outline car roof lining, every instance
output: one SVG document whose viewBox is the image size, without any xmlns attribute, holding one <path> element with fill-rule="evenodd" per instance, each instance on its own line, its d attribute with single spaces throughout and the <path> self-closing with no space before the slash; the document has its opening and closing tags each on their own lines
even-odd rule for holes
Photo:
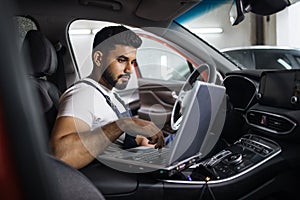
<svg viewBox="0 0 300 200">
<path fill-rule="evenodd" d="M 191 8 L 201 0 L 182 0 L 175 4 L 173 0 L 163 0 L 165 1 L 157 0 L 81 0 L 77 1 L 71 0 L 45 0 L 41 1 L 37 0 L 29 0 L 27 1 L 17 0 L 17 11 L 16 15 L 25 15 L 29 14 L 37 19 L 41 16 L 45 16 L 56 21 L 68 21 L 68 23 L 76 19 L 89 19 L 115 22 L 138 27 L 152 26 L 167 27 L 172 20 L 177 17 L 183 12 Z"/>
<path fill-rule="evenodd" d="M 154 21 L 169 20 L 171 20 L 178 16 L 182 13 L 188 9 L 189 9 L 201 1 L 199 0 L 183 0 L 174 2 L 173 0 L 163 0 L 165 1 L 157 0 L 145 0 L 141 1 L 136 10 L 135 14 L 139 17 L 140 17 Z"/>
</svg>

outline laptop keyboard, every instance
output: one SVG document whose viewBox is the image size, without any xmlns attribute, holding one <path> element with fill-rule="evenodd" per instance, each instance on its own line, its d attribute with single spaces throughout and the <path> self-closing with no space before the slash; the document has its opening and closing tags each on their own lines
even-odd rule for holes
<svg viewBox="0 0 300 200">
<path fill-rule="evenodd" d="M 143 153 L 133 156 L 132 157 L 133 159 L 138 161 L 142 160 L 147 162 L 151 161 L 156 160 L 166 159 L 170 152 L 169 149 L 165 148 L 160 150 L 162 151 L 160 153 L 159 150 L 155 149 L 149 149 L 143 150 Z"/>
<path fill-rule="evenodd" d="M 108 156 L 113 157 L 119 159 L 131 160 L 141 162 L 159 164 L 163 164 L 167 162 L 168 157 L 170 153 L 170 149 L 168 148 L 164 148 L 160 150 L 152 148 L 138 149 L 133 148 L 133 149 L 122 150 L 119 145 L 112 143 L 111 145 L 107 147 L 103 154 L 110 155 Z"/>
</svg>

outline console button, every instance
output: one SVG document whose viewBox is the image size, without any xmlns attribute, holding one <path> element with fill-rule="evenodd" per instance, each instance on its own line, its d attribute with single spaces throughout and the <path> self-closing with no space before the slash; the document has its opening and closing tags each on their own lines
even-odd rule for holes
<svg viewBox="0 0 300 200">
<path fill-rule="evenodd" d="M 264 155 L 268 155 L 270 152 L 271 151 L 267 148 L 263 148 L 262 153 Z"/>
<path fill-rule="evenodd" d="M 234 167 L 234 169 L 236 172 L 240 172 L 244 170 L 244 169 L 249 167 L 252 163 L 249 161 L 245 160 L 245 161 L 241 163 Z"/>
<path fill-rule="evenodd" d="M 233 153 L 235 154 L 232 154 L 228 156 L 224 159 L 224 162 L 227 164 L 235 164 L 233 165 L 241 163 L 243 161 L 242 158 L 243 158 L 242 154 L 238 153 Z"/>
</svg>

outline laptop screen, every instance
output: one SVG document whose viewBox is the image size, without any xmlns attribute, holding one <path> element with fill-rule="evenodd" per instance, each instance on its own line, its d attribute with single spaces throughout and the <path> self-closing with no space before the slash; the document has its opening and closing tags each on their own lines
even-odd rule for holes
<svg viewBox="0 0 300 200">
<path fill-rule="evenodd" d="M 171 146 L 172 150 L 170 155 L 169 164 L 175 164 L 175 163 L 186 159 L 197 154 L 202 158 L 206 156 L 216 144 L 221 133 L 222 128 L 224 124 L 226 112 L 225 87 L 200 81 L 196 81 L 192 89 L 186 92 L 186 94 L 182 103 L 183 111 L 181 124 L 176 134 L 176 136 Z"/>
</svg>

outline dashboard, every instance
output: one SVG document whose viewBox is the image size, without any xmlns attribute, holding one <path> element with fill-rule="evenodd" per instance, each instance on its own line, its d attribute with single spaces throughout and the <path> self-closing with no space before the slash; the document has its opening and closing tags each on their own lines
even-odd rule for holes
<svg viewBox="0 0 300 200">
<path fill-rule="evenodd" d="M 300 115 L 300 111 L 297 107 L 287 100 L 289 98 L 282 98 L 282 96 L 288 96 L 289 92 L 286 91 L 293 90 L 294 84 L 293 79 L 288 77 L 289 74 L 292 78 L 297 71 L 286 71 L 280 70 L 274 71 L 241 70 L 243 71 L 232 72 L 228 73 L 223 83 L 226 88 L 226 93 L 228 96 L 228 102 L 231 107 L 231 111 L 228 111 L 240 115 L 244 120 L 245 126 L 247 126 L 248 130 L 258 132 L 264 135 L 266 135 L 272 138 L 278 138 L 291 139 L 300 138 L 296 133 L 299 131 Z M 283 85 L 282 89 L 280 89 L 279 85 Z M 266 80 L 268 80 L 268 84 L 266 84 Z M 271 85 L 270 83 L 277 83 Z M 265 94 L 264 98 L 261 97 Z"/>
<path fill-rule="evenodd" d="M 257 88 L 258 83 L 255 81 L 248 78 L 244 76 L 238 75 L 230 75 L 225 78 L 223 83 L 226 88 L 227 94 L 229 98 L 229 102 L 230 102 L 233 108 L 242 111 L 244 111 L 252 105 L 255 101 L 256 100 Z"/>
</svg>

